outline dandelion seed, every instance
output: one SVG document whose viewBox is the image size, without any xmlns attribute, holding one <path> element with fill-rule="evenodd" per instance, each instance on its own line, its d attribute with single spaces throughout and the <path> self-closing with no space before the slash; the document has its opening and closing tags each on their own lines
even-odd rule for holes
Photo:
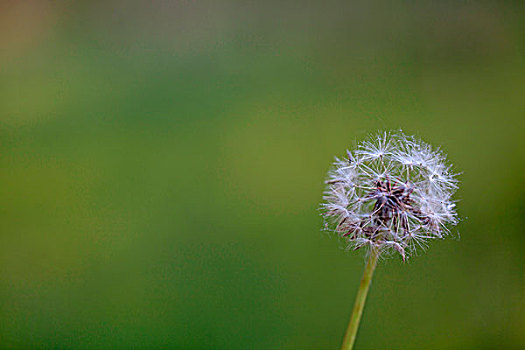
<svg viewBox="0 0 525 350">
<path fill-rule="evenodd" d="M 347 151 L 346 159 L 336 159 L 326 181 L 327 186 L 321 207 L 326 228 L 344 239 L 348 248 L 375 247 L 381 253 L 399 253 L 404 260 L 415 249 L 425 245 L 428 239 L 445 237 L 448 232 L 447 225 L 455 225 L 458 221 L 452 196 L 457 188 L 457 180 L 441 151 L 437 150 L 417 139 L 405 135 L 401 132 L 395 133 L 383 132 L 360 144 L 355 151 Z"/>
</svg>

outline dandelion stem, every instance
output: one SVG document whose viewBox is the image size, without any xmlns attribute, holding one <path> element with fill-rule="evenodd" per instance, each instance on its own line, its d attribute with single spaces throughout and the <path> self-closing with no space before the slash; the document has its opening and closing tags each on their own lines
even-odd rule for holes
<svg viewBox="0 0 525 350">
<path fill-rule="evenodd" d="M 368 258 L 355 301 L 349 324 L 342 344 L 341 350 L 352 350 L 356 337 L 361 317 L 364 307 L 368 292 L 376 265 L 379 253 L 376 247 L 372 247 Z"/>
</svg>

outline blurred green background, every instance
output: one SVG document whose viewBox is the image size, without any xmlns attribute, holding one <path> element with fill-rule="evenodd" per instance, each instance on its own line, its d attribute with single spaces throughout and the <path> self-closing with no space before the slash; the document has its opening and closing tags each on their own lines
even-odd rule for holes
<svg viewBox="0 0 525 350">
<path fill-rule="evenodd" d="M 403 264 L 398 257 L 382 262 L 377 270 L 356 344 L 359 349 L 525 349 L 525 5 L 519 1 L 130 1 L 2 1 L 0 9 L 0 348 L 55 349 L 335 349 L 339 348 L 363 268 L 363 253 L 341 251 L 338 242 L 322 233 L 317 209 L 322 195 L 324 177 L 333 157 L 377 129 L 402 129 L 444 149 L 461 175 L 458 210 L 463 219 L 451 239 L 434 242 L 429 249 Z"/>
</svg>

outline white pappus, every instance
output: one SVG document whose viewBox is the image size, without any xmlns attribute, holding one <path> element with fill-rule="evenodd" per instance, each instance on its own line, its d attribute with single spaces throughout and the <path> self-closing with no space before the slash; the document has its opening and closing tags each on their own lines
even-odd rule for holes
<svg viewBox="0 0 525 350">
<path fill-rule="evenodd" d="M 334 233 L 345 241 L 347 248 L 375 247 L 382 253 L 398 252 L 404 258 L 417 247 L 425 247 L 427 240 L 444 237 L 449 231 L 446 225 L 455 225 L 458 221 L 453 195 L 457 189 L 458 182 L 443 153 L 414 137 L 407 136 L 401 132 L 382 132 L 359 144 L 354 151 L 347 151 L 346 157 L 336 159 L 328 175 L 321 209 L 326 229 Z"/>
</svg>

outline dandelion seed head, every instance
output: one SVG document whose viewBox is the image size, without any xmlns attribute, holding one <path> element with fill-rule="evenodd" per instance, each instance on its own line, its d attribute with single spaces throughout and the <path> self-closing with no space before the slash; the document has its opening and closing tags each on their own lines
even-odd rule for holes
<svg viewBox="0 0 525 350">
<path fill-rule="evenodd" d="M 458 220 L 454 201 L 452 197 L 456 191 L 458 182 L 443 153 L 418 139 L 407 136 L 401 132 L 394 133 L 382 132 L 359 144 L 354 151 L 347 150 L 345 158 L 336 158 L 328 174 L 321 209 L 326 229 L 344 240 L 346 249 L 354 249 L 375 247 L 384 254 L 399 253 L 404 259 L 419 248 L 426 248 L 428 240 L 445 237 L 449 232 L 449 227 L 457 224 Z"/>
</svg>

